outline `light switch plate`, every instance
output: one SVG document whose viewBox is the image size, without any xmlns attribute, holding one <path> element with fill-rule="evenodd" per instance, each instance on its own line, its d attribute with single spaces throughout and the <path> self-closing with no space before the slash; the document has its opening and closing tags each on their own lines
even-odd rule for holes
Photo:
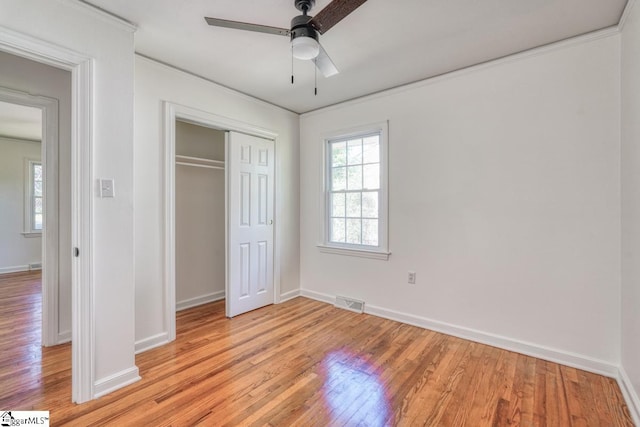
<svg viewBox="0 0 640 427">
<path fill-rule="evenodd" d="M 100 179 L 100 197 L 103 198 L 115 198 L 114 181 L 113 179 Z"/>
</svg>

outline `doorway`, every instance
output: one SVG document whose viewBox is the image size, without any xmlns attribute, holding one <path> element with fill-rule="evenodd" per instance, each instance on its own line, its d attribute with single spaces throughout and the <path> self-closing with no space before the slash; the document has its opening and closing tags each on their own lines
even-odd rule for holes
<svg viewBox="0 0 640 427">
<path fill-rule="evenodd" d="M 91 274 L 91 253 L 92 242 L 91 205 L 93 165 L 92 161 L 93 137 L 93 117 L 92 113 L 94 80 L 92 59 L 86 56 L 22 34 L 3 29 L 0 33 L 0 55 L 9 55 L 39 65 L 45 65 L 68 72 L 71 77 L 69 97 L 73 94 L 68 119 L 61 121 L 72 124 L 68 137 L 70 165 L 70 210 L 68 216 L 71 226 L 71 243 L 79 247 L 86 248 L 86 256 L 79 258 L 71 258 L 71 334 L 74 344 L 71 351 L 72 355 L 72 402 L 81 403 L 94 398 L 94 364 L 95 358 L 93 320 L 93 280 Z M 46 267 L 48 255 L 59 251 L 46 251 L 44 262 L 46 275 L 50 274 L 51 268 Z M 3 85 L 7 74 L 7 64 L 3 59 Z M 48 82 L 47 78 L 38 78 L 36 82 Z M 46 119 L 47 127 L 55 121 Z M 47 144 L 47 150 L 56 146 L 55 144 Z M 59 209 L 47 209 L 56 213 Z"/>
<path fill-rule="evenodd" d="M 164 279 L 165 301 L 165 325 L 167 333 L 167 341 L 173 341 L 175 337 L 176 288 L 176 160 L 181 161 L 176 156 L 176 127 L 179 122 L 212 129 L 225 134 L 225 282 L 225 297 L 228 318 L 258 307 L 228 310 L 242 300 L 262 301 L 262 305 L 279 302 L 279 271 L 274 267 L 278 252 L 275 223 L 275 162 L 277 133 L 231 119 L 188 107 L 165 102 L 164 106 L 165 180 L 165 266 Z M 255 228 L 248 233 L 258 239 L 241 241 L 240 234 L 248 229 L 242 217 L 248 213 L 263 232 L 259 237 Z M 243 170 L 243 166 L 252 165 L 259 169 Z M 230 300 L 233 293 L 230 289 L 238 291 L 234 301 Z M 231 147 L 237 147 L 235 154 L 231 154 Z M 257 292 L 246 292 L 253 288 Z M 256 191 L 243 191 L 251 188 Z M 271 148 L 262 147 L 263 143 Z M 250 139 L 241 141 L 245 137 Z"/>
<path fill-rule="evenodd" d="M 62 173 L 63 178 L 71 176 L 68 172 L 69 164 L 59 164 L 59 100 L 50 97 L 31 95 L 27 93 L 0 87 L 0 106 L 3 112 L 2 128 L 3 168 L 3 185 L 6 205 L 3 209 L 2 244 L 0 251 L 6 252 L 0 259 L 0 270 L 9 271 L 41 270 L 42 290 L 42 314 L 41 343 L 44 347 L 71 341 L 71 312 L 70 257 L 60 256 L 60 243 L 70 240 L 70 223 L 65 221 L 67 209 L 60 216 L 60 170 L 67 171 Z M 2 59 L 21 70 L 25 60 L 3 54 Z M 38 64 L 36 68 L 45 73 L 56 72 Z M 60 276 L 64 279 L 65 286 L 60 287 Z M 57 75 L 63 79 L 71 76 Z"/>
</svg>

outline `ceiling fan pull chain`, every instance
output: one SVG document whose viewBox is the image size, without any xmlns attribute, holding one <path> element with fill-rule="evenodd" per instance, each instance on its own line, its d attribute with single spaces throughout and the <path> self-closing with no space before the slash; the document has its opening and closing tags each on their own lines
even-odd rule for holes
<svg viewBox="0 0 640 427">
<path fill-rule="evenodd" d="M 317 58 L 315 58 L 313 59 L 314 65 L 314 94 L 316 97 L 318 92 L 317 83 Z"/>
<path fill-rule="evenodd" d="M 291 83 L 293 86 L 294 82 L 294 63 L 293 48 L 291 48 Z"/>
</svg>

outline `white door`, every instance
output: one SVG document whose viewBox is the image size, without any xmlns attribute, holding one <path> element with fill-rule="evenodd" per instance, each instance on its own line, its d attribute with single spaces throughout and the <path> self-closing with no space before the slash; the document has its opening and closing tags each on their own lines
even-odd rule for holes
<svg viewBox="0 0 640 427">
<path fill-rule="evenodd" d="M 227 273 L 226 288 L 226 315 L 232 317 L 274 303 L 273 270 L 273 247 L 274 179 L 274 141 L 235 132 L 227 132 L 228 206 Z"/>
</svg>

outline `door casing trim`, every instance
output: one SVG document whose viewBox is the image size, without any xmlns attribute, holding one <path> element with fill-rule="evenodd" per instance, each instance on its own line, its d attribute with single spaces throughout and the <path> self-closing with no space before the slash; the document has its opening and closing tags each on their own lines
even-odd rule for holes
<svg viewBox="0 0 640 427">
<path fill-rule="evenodd" d="M 176 311 L 176 264 L 175 247 L 176 243 L 175 230 L 175 124 L 177 120 L 200 126 L 226 131 L 233 131 L 273 140 L 275 148 L 275 162 L 274 227 L 274 303 L 280 303 L 280 253 L 281 253 L 278 222 L 277 221 L 279 185 L 278 173 L 277 132 L 237 120 L 167 101 L 163 101 L 163 108 L 164 180 L 164 198 L 164 237 L 163 241 L 164 253 L 163 287 L 164 305 L 164 322 L 163 329 L 166 333 L 166 342 L 174 341 L 176 337 L 175 315 Z M 225 218 L 225 251 L 227 246 L 228 222 Z M 225 207 L 227 204 L 228 181 L 225 175 Z"/>
<path fill-rule="evenodd" d="M 71 211 L 72 245 L 82 249 L 82 257 L 72 259 L 72 400 L 76 403 L 82 403 L 94 399 L 95 357 L 95 320 L 93 262 L 92 246 L 93 242 L 93 205 L 92 190 L 94 137 L 93 133 L 94 117 L 94 59 L 88 56 L 28 35 L 0 27 L 0 50 L 44 64 L 70 71 L 72 76 L 71 149 L 71 192 L 72 206 Z"/>
</svg>

